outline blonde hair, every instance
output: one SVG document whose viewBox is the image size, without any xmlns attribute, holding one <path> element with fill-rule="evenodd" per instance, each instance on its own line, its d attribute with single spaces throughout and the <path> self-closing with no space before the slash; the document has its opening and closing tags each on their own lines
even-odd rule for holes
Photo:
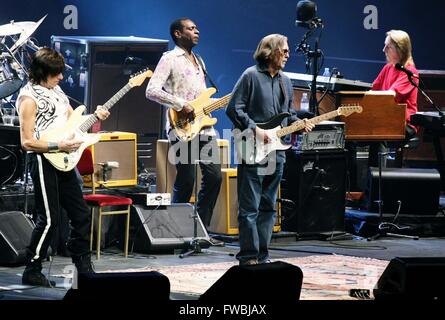
<svg viewBox="0 0 445 320">
<path fill-rule="evenodd" d="M 256 60 L 260 63 L 266 63 L 272 60 L 279 51 L 284 45 L 287 41 L 287 37 L 280 34 L 270 34 L 261 39 L 253 56 L 255 60 Z"/>
<path fill-rule="evenodd" d="M 412 46 L 411 41 L 409 35 L 405 31 L 399 30 L 389 30 L 386 34 L 394 44 L 400 58 L 400 63 L 404 66 L 410 65 L 415 66 L 414 61 L 412 55 Z"/>
</svg>

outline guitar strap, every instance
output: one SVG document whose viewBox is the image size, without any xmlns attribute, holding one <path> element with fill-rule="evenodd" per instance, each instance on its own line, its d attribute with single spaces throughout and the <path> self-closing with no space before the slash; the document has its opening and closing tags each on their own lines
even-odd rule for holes
<svg viewBox="0 0 445 320">
<path fill-rule="evenodd" d="M 283 94 L 283 98 L 284 98 L 283 102 L 287 100 L 287 94 L 284 84 L 283 80 L 283 76 L 280 71 L 279 76 L 279 84 Z"/>
<path fill-rule="evenodd" d="M 203 70 L 206 77 L 206 79 L 208 79 L 210 83 L 216 90 L 217 93 L 219 91 L 216 85 L 213 81 L 210 76 L 207 72 L 202 59 L 201 56 L 195 53 L 194 53 L 196 57 L 198 62 Z"/>
</svg>

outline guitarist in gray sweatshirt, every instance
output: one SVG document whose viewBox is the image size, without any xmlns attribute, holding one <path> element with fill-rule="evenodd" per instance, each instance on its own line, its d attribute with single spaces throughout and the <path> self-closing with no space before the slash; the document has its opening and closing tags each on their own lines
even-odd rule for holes
<svg viewBox="0 0 445 320">
<path fill-rule="evenodd" d="M 265 37 L 260 41 L 254 54 L 257 64 L 245 70 L 236 84 L 232 94 L 232 98 L 227 106 L 226 113 L 234 125 L 235 129 L 243 131 L 249 131 L 265 144 L 269 143 L 272 139 L 265 130 L 256 125 L 261 122 L 267 122 L 281 113 L 290 113 L 290 117 L 284 120 L 282 126 L 298 120 L 296 111 L 293 107 L 293 92 L 290 80 L 282 71 L 289 57 L 289 49 L 287 37 L 277 34 L 272 34 Z M 240 265 L 249 265 L 267 262 L 269 257 L 268 247 L 270 242 L 276 215 L 276 202 L 278 187 L 282 176 L 285 159 L 283 150 L 271 153 L 264 163 L 259 164 L 242 161 L 238 164 L 237 182 L 238 186 L 238 198 L 239 202 L 238 213 L 240 252 L 236 255 Z M 311 131 L 314 125 L 305 120 L 304 131 Z"/>
</svg>

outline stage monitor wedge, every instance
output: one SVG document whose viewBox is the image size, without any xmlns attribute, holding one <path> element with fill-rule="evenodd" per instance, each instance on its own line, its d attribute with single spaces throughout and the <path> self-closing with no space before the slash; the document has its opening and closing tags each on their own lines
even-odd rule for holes
<svg viewBox="0 0 445 320">
<path fill-rule="evenodd" d="M 135 252 L 146 253 L 169 250 L 182 249 L 188 249 L 194 237 L 194 219 L 193 221 L 194 210 L 192 205 L 188 204 L 175 203 L 167 206 L 157 206 L 131 205 L 130 234 L 130 246 Z M 210 238 L 198 214 L 197 219 L 197 236 L 200 240 L 201 247 L 206 248 L 210 247 Z"/>
<path fill-rule="evenodd" d="M 428 300 L 443 300 L 445 297 L 445 257 L 397 257 L 392 259 L 378 281 L 373 293 L 376 300 L 394 300 L 405 299 Z"/>
<path fill-rule="evenodd" d="M 303 279 L 303 274 L 300 268 L 294 265 L 280 261 L 275 262 L 245 266 L 233 266 L 203 294 L 199 298 L 200 302 L 233 301 L 259 302 L 272 301 L 287 302 L 299 300 L 300 296 Z"/>
<path fill-rule="evenodd" d="M 5 266 L 16 266 L 24 264 L 26 256 L 26 247 L 30 242 L 33 226 L 26 216 L 21 211 L 8 211 L 4 212 L 0 212 L 0 265 Z"/>
<path fill-rule="evenodd" d="M 102 300 L 106 301 L 115 300 L 129 300 L 133 301 L 138 300 L 143 300 L 149 303 L 153 301 L 168 301 L 170 294 L 170 282 L 167 276 L 155 271 L 148 272 L 115 272 L 93 273 L 83 273 L 78 275 L 78 289 L 69 289 L 63 300 L 70 301 L 95 300 Z"/>
</svg>

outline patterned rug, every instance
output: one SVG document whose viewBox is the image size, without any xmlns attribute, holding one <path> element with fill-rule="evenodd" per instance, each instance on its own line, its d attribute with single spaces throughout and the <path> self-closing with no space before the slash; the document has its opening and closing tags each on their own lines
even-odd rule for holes
<svg viewBox="0 0 445 320">
<path fill-rule="evenodd" d="M 286 258 L 271 261 L 281 261 L 298 266 L 303 272 L 303 282 L 300 300 L 354 300 L 357 299 L 349 296 L 349 289 L 370 289 L 372 299 L 372 290 L 389 262 L 375 259 L 355 257 L 339 255 L 319 255 L 314 256 L 295 258 Z M 107 271 L 110 272 L 126 272 L 157 271 L 165 275 L 169 278 L 171 286 L 171 292 L 182 293 L 199 296 L 209 288 L 231 267 L 238 264 L 236 262 L 196 264 L 176 266 L 155 268 L 145 268 Z"/>
</svg>

